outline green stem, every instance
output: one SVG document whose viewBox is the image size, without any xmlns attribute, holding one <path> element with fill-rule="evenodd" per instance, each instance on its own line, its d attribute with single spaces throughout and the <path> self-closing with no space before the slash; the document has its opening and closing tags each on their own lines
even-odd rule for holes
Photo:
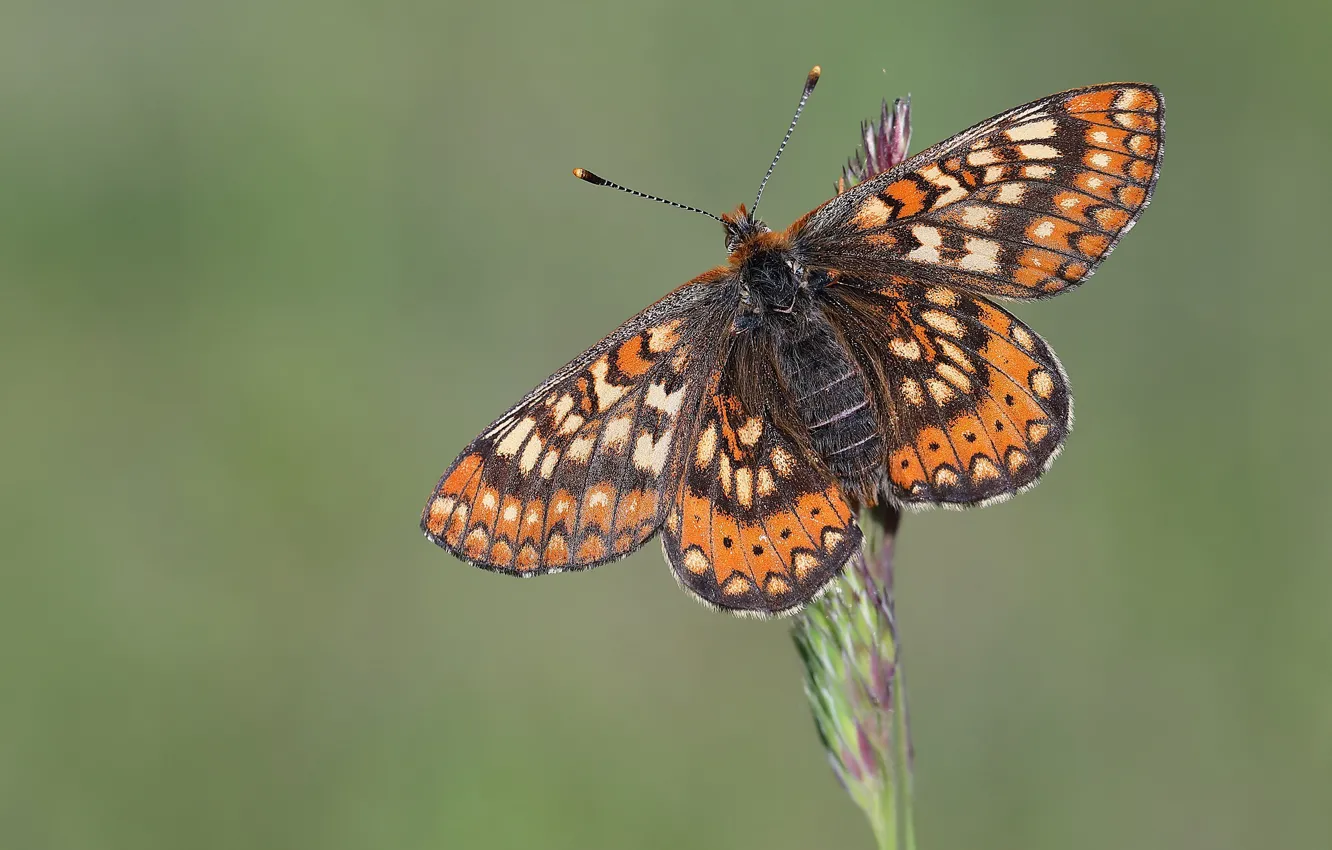
<svg viewBox="0 0 1332 850">
<path fill-rule="evenodd" d="M 916 850 L 914 827 L 914 780 L 913 757 L 900 638 L 896 621 L 893 562 L 899 516 L 889 509 L 871 510 L 862 512 L 862 526 L 873 530 L 867 537 L 864 548 L 867 562 L 874 565 L 883 596 L 880 608 L 887 626 L 881 636 L 885 658 L 891 659 L 893 671 L 890 686 L 892 704 L 883 708 L 891 716 L 890 747 L 891 753 L 886 766 L 891 786 L 883 796 L 882 804 L 888 808 L 885 835 L 880 835 L 880 846 Z"/>
<path fill-rule="evenodd" d="M 898 784 L 898 803 L 903 835 L 903 850 L 917 850 L 914 829 L 914 784 L 913 755 L 910 734 L 905 682 L 902 668 L 899 662 L 895 670 L 894 680 L 894 739 L 897 744 L 895 748 L 895 774 L 901 778 Z"/>
<path fill-rule="evenodd" d="M 893 805 L 888 799 L 894 795 L 885 794 L 883 801 L 884 805 L 882 809 L 870 817 L 872 828 L 876 836 L 878 850 L 898 850 L 898 831 L 896 827 L 896 812 Z"/>
<path fill-rule="evenodd" d="M 880 850 L 914 850 L 912 755 L 905 689 L 894 610 L 892 564 L 898 513 L 886 507 L 861 512 L 864 543 L 830 591 L 806 609 L 796 623 L 795 639 L 807 669 L 806 689 L 818 729 L 839 780 L 867 816 Z"/>
</svg>

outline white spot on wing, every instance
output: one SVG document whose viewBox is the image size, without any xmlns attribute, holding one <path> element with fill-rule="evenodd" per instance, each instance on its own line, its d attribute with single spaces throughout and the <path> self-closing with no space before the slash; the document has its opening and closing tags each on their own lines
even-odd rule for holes
<svg viewBox="0 0 1332 850">
<path fill-rule="evenodd" d="M 968 227 L 979 230 L 988 231 L 993 227 L 994 222 L 997 217 L 997 212 L 991 208 L 979 205 L 972 205 L 963 210 L 961 216 L 963 224 Z"/>
<path fill-rule="evenodd" d="M 496 447 L 496 454 L 505 457 L 512 456 L 517 453 L 536 424 L 534 418 L 528 417 L 517 423 L 499 443 Z"/>
<path fill-rule="evenodd" d="M 604 355 L 589 367 L 589 371 L 594 377 L 594 391 L 598 410 L 604 412 L 617 402 L 626 392 L 627 388 L 609 383 L 606 379 L 609 369 L 608 359 Z"/>
<path fill-rule="evenodd" d="M 632 417 L 626 415 L 609 420 L 606 424 L 602 436 L 602 443 L 604 447 L 617 449 L 627 445 L 632 429 L 633 421 Z"/>
<path fill-rule="evenodd" d="M 925 398 L 924 393 L 919 383 L 914 378 L 906 378 L 902 380 L 901 389 L 903 396 L 912 404 L 916 406 L 923 405 Z"/>
<path fill-rule="evenodd" d="M 1017 147 L 1019 153 L 1025 160 L 1041 160 L 1058 158 L 1062 156 L 1061 152 L 1056 148 L 1052 146 L 1043 144 L 1024 144 Z"/>
<path fill-rule="evenodd" d="M 941 406 L 946 404 L 955 397 L 955 393 L 951 387 L 941 380 L 934 378 L 926 379 L 926 385 L 935 402 Z"/>
<path fill-rule="evenodd" d="M 525 474 L 529 473 L 535 468 L 537 461 L 543 449 L 543 445 L 538 433 L 534 432 L 524 447 L 520 461 L 520 469 Z"/>
<path fill-rule="evenodd" d="M 548 479 L 552 476 L 554 469 L 559 457 L 559 452 L 553 449 L 549 449 L 542 461 L 540 473 L 543 478 Z"/>
<path fill-rule="evenodd" d="M 664 469 L 668 456 L 669 448 L 673 432 L 668 430 L 659 439 L 654 442 L 650 434 L 645 432 L 640 435 L 636 443 L 633 458 L 634 465 L 642 471 L 650 471 L 659 475 Z"/>
<path fill-rule="evenodd" d="M 921 245 L 906 255 L 907 260 L 937 265 L 940 261 L 939 249 L 942 241 L 942 236 L 937 228 L 923 225 L 918 225 L 912 228 L 912 234 Z"/>
<path fill-rule="evenodd" d="M 1021 125 L 1008 129 L 1004 134 L 1012 141 L 1026 141 L 1052 138 L 1056 132 L 1056 122 L 1052 117 L 1043 120 Z"/>
<path fill-rule="evenodd" d="M 678 413 L 686 389 L 683 385 L 676 392 L 669 394 L 665 393 L 664 383 L 653 383 L 649 388 L 645 401 L 646 405 L 669 415 L 673 416 Z"/>
<path fill-rule="evenodd" d="M 994 200 L 999 203 L 1008 204 L 1016 204 L 1020 203 L 1025 195 L 1027 187 L 1026 183 L 1010 182 L 1001 185 L 995 196 Z"/>
<path fill-rule="evenodd" d="M 742 506 L 747 508 L 752 505 L 752 474 L 750 469 L 746 467 L 741 467 L 735 470 L 735 483 L 737 499 Z"/>
<path fill-rule="evenodd" d="M 571 394 L 566 393 L 555 402 L 552 411 L 553 424 L 557 426 L 561 424 L 566 416 L 571 412 L 574 406 L 574 400 Z"/>
<path fill-rule="evenodd" d="M 596 440 L 595 434 L 590 434 L 576 438 L 570 445 L 567 452 L 567 457 L 581 463 L 587 463 L 591 456 Z"/>
<path fill-rule="evenodd" d="M 947 381 L 964 393 L 971 393 L 971 382 L 960 370 L 948 363 L 940 363 L 936 365 L 936 372 Z"/>
<path fill-rule="evenodd" d="M 889 347 L 892 353 L 897 356 L 904 359 L 914 361 L 919 359 L 921 355 L 921 348 L 916 340 L 906 340 L 899 338 L 893 338 L 889 343 Z"/>
<path fill-rule="evenodd" d="M 964 242 L 967 253 L 960 259 L 958 266 L 962 269 L 990 274 L 998 274 L 1000 270 L 998 261 L 999 243 L 994 241 L 977 237 L 967 237 Z"/>
<path fill-rule="evenodd" d="M 967 160 L 968 164 L 974 166 L 981 166 L 990 165 L 999 161 L 998 157 L 995 151 L 987 148 L 969 153 Z"/>
<path fill-rule="evenodd" d="M 717 432 L 715 423 L 709 423 L 707 429 L 701 434 L 696 443 L 696 463 L 701 468 L 705 468 L 710 465 L 717 446 Z"/>
<path fill-rule="evenodd" d="M 946 313 L 934 310 L 926 310 L 921 313 L 922 320 L 940 332 L 956 337 L 962 337 L 965 332 L 963 325 L 954 317 Z"/>
<path fill-rule="evenodd" d="M 763 423 L 761 419 L 757 417 L 750 417 L 742 427 L 738 429 L 737 435 L 741 443 L 748 446 L 755 446 L 763 433 Z"/>
<path fill-rule="evenodd" d="M 759 468 L 757 479 L 757 491 L 760 496 L 768 496 L 774 493 L 776 489 L 774 480 L 768 467 L 764 466 Z"/>
</svg>

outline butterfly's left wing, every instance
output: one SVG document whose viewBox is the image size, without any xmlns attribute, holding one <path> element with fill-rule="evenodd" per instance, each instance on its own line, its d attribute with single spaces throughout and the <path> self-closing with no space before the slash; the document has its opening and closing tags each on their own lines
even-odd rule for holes
<svg viewBox="0 0 1332 850">
<path fill-rule="evenodd" d="M 662 528 L 663 552 L 680 584 L 708 605 L 742 614 L 769 615 L 789 613 L 815 597 L 840 571 L 859 546 L 862 536 L 846 496 L 800 435 L 804 428 L 790 418 L 795 408 L 785 389 L 771 378 L 776 368 L 765 345 L 746 335 L 733 338 L 703 397 L 699 419 L 685 464 L 683 480 Z"/>
<path fill-rule="evenodd" d="M 1114 83 L 1066 91 L 1005 112 L 919 154 L 887 172 L 844 192 L 794 224 L 789 231 L 806 266 L 823 266 L 884 282 L 894 275 L 983 294 L 1025 299 L 1048 297 L 1084 282 L 1135 222 L 1149 201 L 1158 177 L 1164 141 L 1164 103 L 1157 88 L 1142 83 Z"/>
<path fill-rule="evenodd" d="M 723 308 L 729 288 L 729 271 L 720 268 L 689 282 L 633 318 L 538 387 L 475 439 L 444 473 L 423 512 L 421 525 L 429 539 L 470 563 L 499 572 L 525 576 L 593 566 L 620 558 L 639 547 L 656 532 L 676 491 L 688 439 L 729 315 Z"/>
</svg>

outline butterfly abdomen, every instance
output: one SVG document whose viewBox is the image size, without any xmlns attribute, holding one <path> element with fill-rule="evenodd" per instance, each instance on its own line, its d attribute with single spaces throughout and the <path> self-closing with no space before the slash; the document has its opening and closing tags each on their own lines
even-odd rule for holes
<svg viewBox="0 0 1332 850">
<path fill-rule="evenodd" d="M 874 409 L 859 371 L 829 324 L 816 309 L 810 309 L 790 325 L 791 331 L 781 335 L 777 353 L 779 365 L 791 396 L 808 431 L 811 445 L 834 476 L 852 493 L 863 492 L 866 483 L 876 477 L 883 460 L 883 448 Z"/>
</svg>

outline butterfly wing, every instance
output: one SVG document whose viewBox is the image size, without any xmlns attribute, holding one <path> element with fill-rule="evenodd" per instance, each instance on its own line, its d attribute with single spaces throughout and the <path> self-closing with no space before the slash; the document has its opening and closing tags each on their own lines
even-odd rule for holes
<svg viewBox="0 0 1332 850">
<path fill-rule="evenodd" d="M 718 269 L 689 282 L 646 309 L 534 390 L 472 442 L 443 475 L 422 514 L 422 527 L 429 539 L 472 564 L 504 573 L 529 575 L 589 567 L 623 557 L 649 539 L 660 525 L 677 488 L 681 458 L 688 449 L 687 431 L 693 424 L 722 333 L 725 311 L 717 309 L 728 288 L 727 271 Z"/>
<path fill-rule="evenodd" d="M 1151 198 L 1159 174 L 1164 138 L 1164 104 L 1158 89 L 1142 83 L 1119 83 L 1078 89 L 1054 95 L 1003 113 L 921 153 L 888 172 L 846 191 L 793 225 L 790 232 L 807 265 L 835 268 L 881 281 L 894 274 L 985 294 L 1025 299 L 1048 297 L 1085 281 L 1137 219 Z"/>
<path fill-rule="evenodd" d="M 706 604 L 744 614 L 767 615 L 791 612 L 814 597 L 836 576 L 859 545 L 862 536 L 845 495 L 813 453 L 796 435 L 802 432 L 788 420 L 794 403 L 774 381 L 770 350 L 746 336 L 734 337 L 703 395 L 698 425 L 686 460 L 683 481 L 662 530 L 664 552 L 679 583 Z"/>
<path fill-rule="evenodd" d="M 874 398 L 885 444 L 885 465 L 890 495 L 900 503 L 971 505 L 1002 499 L 1034 484 L 1057 454 L 1071 426 L 1072 409 L 1066 376 L 1050 347 L 1025 324 L 987 299 L 943 286 L 923 285 L 899 276 L 882 285 L 856 280 L 827 288 L 823 312 L 838 331 L 858 365 Z"/>
</svg>

